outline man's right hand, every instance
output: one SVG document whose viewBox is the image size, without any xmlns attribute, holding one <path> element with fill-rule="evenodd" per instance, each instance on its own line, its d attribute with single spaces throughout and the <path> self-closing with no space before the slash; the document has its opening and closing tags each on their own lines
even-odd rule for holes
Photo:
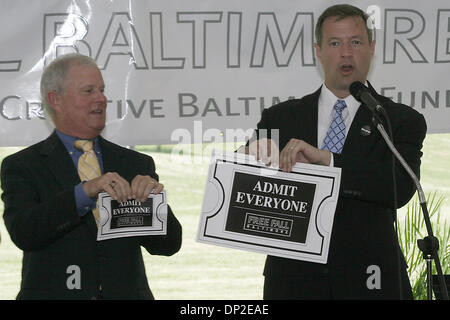
<svg viewBox="0 0 450 320">
<path fill-rule="evenodd" d="M 99 193 L 103 192 L 107 192 L 113 199 L 118 201 L 123 202 L 131 199 L 131 188 L 129 183 L 117 173 L 113 172 L 108 172 L 103 175 L 83 183 L 83 188 L 86 193 L 89 197 L 93 198 L 97 197 Z"/>
<path fill-rule="evenodd" d="M 248 147 L 245 148 L 245 153 L 254 156 L 258 160 L 262 161 L 266 166 L 279 167 L 279 158 L 280 152 L 278 147 L 275 142 L 270 139 L 264 138 L 259 140 L 256 140 L 250 143 Z"/>
<path fill-rule="evenodd" d="M 143 202 L 146 200 L 151 193 L 157 194 L 163 190 L 164 185 L 158 182 L 158 181 L 147 175 L 137 175 L 130 184 L 116 172 L 109 172 L 99 177 L 83 183 L 83 188 L 87 195 L 92 198 L 97 197 L 100 192 L 106 192 L 115 200 L 122 202 L 133 199 Z"/>
</svg>

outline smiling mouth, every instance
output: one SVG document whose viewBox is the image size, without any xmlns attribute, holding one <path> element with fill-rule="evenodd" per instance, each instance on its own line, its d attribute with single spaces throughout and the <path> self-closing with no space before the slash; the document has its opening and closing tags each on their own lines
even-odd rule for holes
<svg viewBox="0 0 450 320">
<path fill-rule="evenodd" d="M 104 110 L 102 109 L 97 109 L 90 112 L 92 114 L 98 115 L 102 115 L 104 112 Z"/>
</svg>

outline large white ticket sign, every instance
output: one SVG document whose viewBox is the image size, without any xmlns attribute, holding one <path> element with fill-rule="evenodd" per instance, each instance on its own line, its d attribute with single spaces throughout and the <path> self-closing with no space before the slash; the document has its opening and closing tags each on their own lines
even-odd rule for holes
<svg viewBox="0 0 450 320">
<path fill-rule="evenodd" d="M 167 200 L 165 190 L 156 195 L 150 194 L 145 202 L 141 202 L 133 199 L 129 201 L 119 202 L 115 200 L 107 193 L 103 193 L 99 194 L 97 207 L 99 208 L 100 219 L 97 237 L 97 241 L 123 237 L 158 235 L 164 235 L 167 231 Z"/>
<path fill-rule="evenodd" d="M 340 184 L 340 168 L 297 163 L 289 174 L 277 168 L 267 167 L 249 156 L 235 153 L 223 153 L 213 152 L 206 185 L 198 234 L 199 242 L 245 250 L 294 259 L 320 263 L 326 263 Z"/>
</svg>

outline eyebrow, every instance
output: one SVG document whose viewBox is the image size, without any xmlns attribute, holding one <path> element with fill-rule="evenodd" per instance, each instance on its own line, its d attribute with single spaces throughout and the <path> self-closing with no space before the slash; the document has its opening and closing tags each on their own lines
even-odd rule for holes
<svg viewBox="0 0 450 320">
<path fill-rule="evenodd" d="M 84 84 L 80 86 L 80 88 L 87 87 L 96 87 L 98 86 L 95 84 L 89 83 L 85 84 Z M 105 87 L 105 84 L 103 84 L 97 87 Z"/>
<path fill-rule="evenodd" d="M 360 35 L 354 35 L 350 37 L 341 37 L 335 36 L 331 37 L 328 39 L 327 39 L 328 41 L 333 40 L 340 40 L 348 38 L 353 39 L 360 39 L 364 37 Z"/>
<path fill-rule="evenodd" d="M 364 37 L 355 35 L 348 38 L 346 37 L 332 37 L 328 39 L 324 39 L 326 43 L 331 43 L 329 42 L 337 41 L 342 42 L 346 40 L 351 41 L 357 40 L 361 42 L 365 42 L 365 41 Z"/>
</svg>

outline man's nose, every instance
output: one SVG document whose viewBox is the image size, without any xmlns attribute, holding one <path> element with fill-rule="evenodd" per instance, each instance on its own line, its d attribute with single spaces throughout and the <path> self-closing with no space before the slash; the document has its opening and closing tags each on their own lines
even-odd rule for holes
<svg viewBox="0 0 450 320">
<path fill-rule="evenodd" d="M 351 43 L 346 43 L 341 46 L 341 55 L 344 56 L 352 56 L 353 54 L 353 48 Z"/>
<path fill-rule="evenodd" d="M 98 90 L 95 97 L 96 101 L 103 103 L 106 103 L 107 99 L 105 94 L 103 93 L 105 92 L 103 92 L 99 90 L 99 92 Z"/>
</svg>

